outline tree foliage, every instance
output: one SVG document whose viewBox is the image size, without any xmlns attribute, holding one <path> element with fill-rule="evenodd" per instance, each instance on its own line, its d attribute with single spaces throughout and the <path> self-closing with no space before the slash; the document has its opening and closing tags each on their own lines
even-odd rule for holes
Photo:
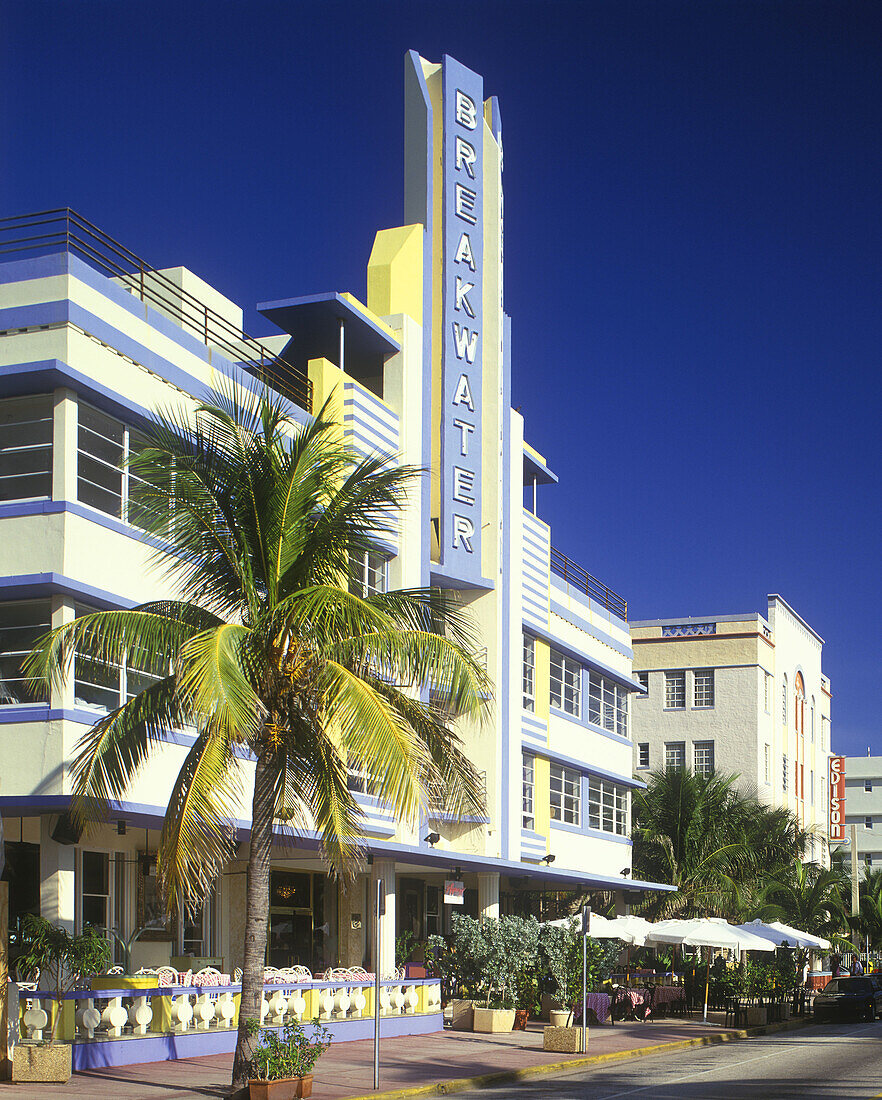
<svg viewBox="0 0 882 1100">
<path fill-rule="evenodd" d="M 804 855 L 809 836 L 786 809 L 763 805 L 754 795 L 735 788 L 735 778 L 716 774 L 700 775 L 681 768 L 653 773 L 646 789 L 633 794 L 634 873 L 643 879 L 675 885 L 676 892 L 658 895 L 647 904 L 644 915 L 662 918 L 717 915 L 738 921 L 757 905 L 762 878 L 776 875 Z"/>
<path fill-rule="evenodd" d="M 339 429 L 320 415 L 306 427 L 296 425 L 282 400 L 265 393 L 245 398 L 230 384 L 193 411 L 184 405 L 157 414 L 144 447 L 130 460 L 139 485 L 131 503 L 156 546 L 154 563 L 177 598 L 82 616 L 43 639 L 29 659 L 29 674 L 60 686 L 75 654 L 90 661 L 133 667 L 143 675 L 143 691 L 98 721 L 82 740 L 72 768 L 74 815 L 83 821 L 103 819 L 173 730 L 189 726 L 196 735 L 173 786 L 159 842 L 158 876 L 170 909 L 197 904 L 237 848 L 233 822 L 253 781 L 242 1009 L 233 1083 L 242 1084 L 252 1045 L 243 1020 L 259 1016 L 267 927 L 269 866 L 275 823 L 285 822 L 292 833 L 316 832 L 331 870 L 351 874 L 363 853 L 364 815 L 348 784 L 350 765 L 369 775 L 372 792 L 390 807 L 399 821 L 417 823 L 433 792 L 444 791 L 447 812 L 483 814 L 483 786 L 456 730 L 459 718 L 483 716 L 490 690 L 471 622 L 454 595 L 430 588 L 367 595 L 350 587 L 351 560 L 397 533 L 399 512 L 418 470 L 396 466 L 391 456 L 362 457 L 340 442 Z"/>
</svg>

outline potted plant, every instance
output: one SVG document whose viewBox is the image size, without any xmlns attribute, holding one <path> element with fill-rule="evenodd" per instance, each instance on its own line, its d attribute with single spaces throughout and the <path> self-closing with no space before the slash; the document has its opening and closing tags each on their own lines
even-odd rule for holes
<svg viewBox="0 0 882 1100">
<path fill-rule="evenodd" d="M 512 915 L 496 919 L 486 918 L 480 921 L 465 917 L 454 917 L 452 929 L 454 951 L 465 985 L 484 1002 L 474 1002 L 473 1029 L 477 1032 L 494 1032 L 511 1031 L 514 1024 L 516 992 L 521 975 L 535 969 L 538 955 L 539 926 L 534 918 L 526 919 Z"/>
<path fill-rule="evenodd" d="M 543 925 L 540 939 L 540 950 L 549 974 L 553 980 L 557 1002 L 564 1007 L 560 1011 L 553 1009 L 549 1012 L 550 1026 L 544 1029 L 543 1049 L 561 1052 L 577 1053 L 581 1051 L 581 1028 L 571 1027 L 575 1006 L 581 1002 L 582 982 L 582 939 L 574 919 L 565 926 Z M 587 986 L 589 990 L 608 977 L 622 946 L 618 940 L 607 941 L 603 944 L 589 937 L 586 945 L 587 965 Z"/>
<path fill-rule="evenodd" d="M 249 1094 L 251 1100 L 297 1100 L 312 1096 L 313 1069 L 319 1058 L 331 1044 L 331 1034 L 316 1018 L 311 1025 L 311 1035 L 298 1021 L 285 1024 L 281 1036 L 276 1029 L 261 1029 L 258 1020 L 249 1019 L 246 1024 L 250 1035 L 260 1034 L 260 1045 L 255 1049 L 250 1062 Z"/>
<path fill-rule="evenodd" d="M 32 976 L 43 989 L 51 989 L 54 995 L 54 1003 L 48 1014 L 49 1039 L 19 1041 L 13 1049 L 13 1079 L 19 1081 L 65 1083 L 70 1079 L 72 1071 L 72 1053 L 70 1043 L 55 1040 L 65 1003 L 62 996 L 77 985 L 107 967 L 111 949 L 110 943 L 89 925 L 77 936 L 39 916 L 29 914 L 24 917 L 22 938 L 23 948 L 17 962 L 19 974 Z"/>
</svg>

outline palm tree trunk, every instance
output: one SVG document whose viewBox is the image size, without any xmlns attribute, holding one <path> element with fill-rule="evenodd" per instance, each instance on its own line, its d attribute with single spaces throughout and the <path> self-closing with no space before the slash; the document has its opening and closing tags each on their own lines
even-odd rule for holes
<svg viewBox="0 0 882 1100">
<path fill-rule="evenodd" d="M 241 998 L 237 1044 L 233 1064 L 232 1085 L 235 1090 L 246 1086 L 248 1066 L 256 1044 L 256 1037 L 248 1034 L 246 1025 L 249 1018 L 261 1022 L 265 959 L 268 925 L 270 863 L 275 802 L 275 786 L 278 769 L 271 749 L 265 748 L 257 759 L 252 810 L 252 824 L 246 885 L 245 939 Z"/>
</svg>

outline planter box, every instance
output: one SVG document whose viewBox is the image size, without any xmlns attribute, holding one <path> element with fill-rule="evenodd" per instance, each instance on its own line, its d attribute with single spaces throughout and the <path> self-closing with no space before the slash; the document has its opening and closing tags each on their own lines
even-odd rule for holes
<svg viewBox="0 0 882 1100">
<path fill-rule="evenodd" d="M 565 1029 L 572 1023 L 572 1015 L 570 1011 L 566 1009 L 551 1008 L 549 1012 L 549 1021 L 552 1027 L 556 1028 Z"/>
<path fill-rule="evenodd" d="M 459 1031 L 472 1031 L 474 1022 L 473 1013 L 474 1004 L 473 1000 L 455 999 L 450 1002 L 451 1016 L 451 1029 Z"/>
<path fill-rule="evenodd" d="M 66 1043 L 30 1043 L 26 1041 L 19 1041 L 13 1049 L 13 1081 L 52 1083 L 68 1083 L 72 1074 L 72 1046 Z"/>
<path fill-rule="evenodd" d="M 582 1049 L 582 1027 L 570 1027 L 546 1026 L 543 1030 L 543 1050 L 561 1053 L 585 1053 Z"/>
<path fill-rule="evenodd" d="M 512 1032 L 514 1022 L 515 1010 L 482 1008 L 475 1006 L 474 1011 L 474 1021 L 473 1028 L 474 1032 L 487 1033 Z"/>
<path fill-rule="evenodd" d="M 758 1005 L 748 1008 L 746 1014 L 746 1027 L 751 1028 L 765 1026 L 767 1023 L 767 1008 L 763 1005 Z"/>
<path fill-rule="evenodd" d="M 303 1100 L 312 1096 L 313 1074 L 300 1078 L 269 1080 L 249 1079 L 249 1092 L 250 1100 Z"/>
</svg>

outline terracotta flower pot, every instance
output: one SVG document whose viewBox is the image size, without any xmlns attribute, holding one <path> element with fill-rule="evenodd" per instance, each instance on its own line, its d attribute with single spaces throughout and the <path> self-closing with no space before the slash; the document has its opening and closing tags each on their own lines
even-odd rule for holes
<svg viewBox="0 0 882 1100">
<path fill-rule="evenodd" d="M 529 1013 L 528 1009 L 519 1008 L 515 1010 L 515 1018 L 513 1028 L 513 1030 L 526 1030 Z"/>
<path fill-rule="evenodd" d="M 291 1078 L 270 1080 L 250 1079 L 248 1083 L 250 1100 L 302 1100 L 312 1096 L 313 1074 L 298 1078 Z"/>
</svg>

